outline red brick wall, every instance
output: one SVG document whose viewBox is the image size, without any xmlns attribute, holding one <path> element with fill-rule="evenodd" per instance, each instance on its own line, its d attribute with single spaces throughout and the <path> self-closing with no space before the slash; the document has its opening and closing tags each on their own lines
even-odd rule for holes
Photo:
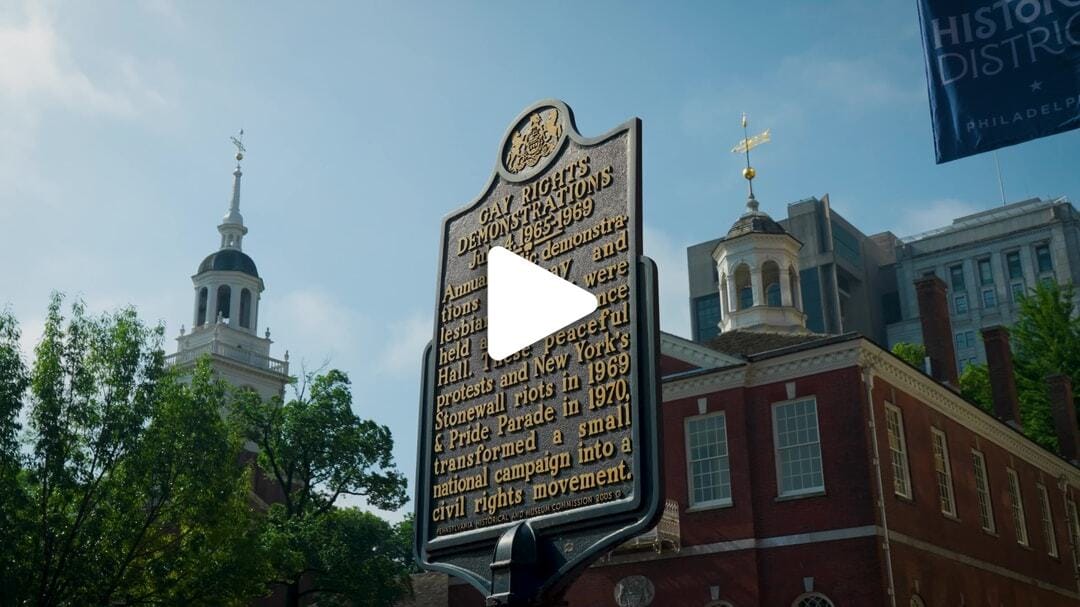
<svg viewBox="0 0 1080 607">
<path fill-rule="evenodd" d="M 918 400 L 878 378 L 875 382 L 874 401 L 877 420 L 889 530 L 932 544 L 942 549 L 1012 571 L 1019 575 L 1075 591 L 1062 493 L 1055 478 L 927 406 Z M 927 552 L 893 543 L 893 561 L 897 589 L 913 587 L 917 580 L 921 586 L 940 589 L 955 583 L 956 576 L 967 576 L 979 582 L 964 587 L 997 594 L 1006 605 L 1076 605 L 1072 599 L 1061 602 L 1061 595 L 1047 594 L 1040 602 L 1019 602 L 1010 597 L 1032 591 L 1032 585 L 938 557 L 933 559 L 951 563 L 948 567 L 928 568 L 921 564 L 932 556 Z M 891 400 L 902 411 L 912 486 L 912 500 L 895 495 L 885 419 L 884 401 Z M 931 425 L 943 430 L 947 437 L 957 514 L 956 520 L 941 514 L 931 439 Z M 994 535 L 982 531 L 973 468 L 972 448 L 977 448 L 984 454 L 989 480 L 996 530 Z M 1006 467 L 1012 467 L 1019 476 L 1030 548 L 1018 545 L 1009 499 Z M 1057 559 L 1048 556 L 1042 530 L 1037 482 L 1044 483 L 1048 492 L 1059 555 Z M 940 603 L 937 593 L 922 593 L 924 600 L 932 596 L 936 604 L 958 605 L 958 602 Z M 969 592 L 966 604 L 1000 604 L 975 601 Z"/>
</svg>

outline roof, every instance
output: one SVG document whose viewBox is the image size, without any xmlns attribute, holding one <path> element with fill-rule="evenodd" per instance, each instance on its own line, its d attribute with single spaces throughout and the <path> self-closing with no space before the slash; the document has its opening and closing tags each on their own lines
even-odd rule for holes
<svg viewBox="0 0 1080 607">
<path fill-rule="evenodd" d="M 732 226 L 727 234 L 726 238 L 732 238 L 746 234 L 752 233 L 773 234 L 780 235 L 787 234 L 786 230 L 766 213 L 758 211 L 751 211 L 743 214 Z"/>
<path fill-rule="evenodd" d="M 227 248 L 215 252 L 206 257 L 199 266 L 197 274 L 201 274 L 208 271 L 238 271 L 259 278 L 257 268 L 253 260 L 240 250 Z"/>
<path fill-rule="evenodd" d="M 750 359 L 762 358 L 783 353 L 815 347 L 859 337 L 858 333 L 848 333 L 841 335 L 831 335 L 815 333 L 789 333 L 741 330 L 732 330 L 721 333 L 706 345 L 713 350 Z"/>
</svg>

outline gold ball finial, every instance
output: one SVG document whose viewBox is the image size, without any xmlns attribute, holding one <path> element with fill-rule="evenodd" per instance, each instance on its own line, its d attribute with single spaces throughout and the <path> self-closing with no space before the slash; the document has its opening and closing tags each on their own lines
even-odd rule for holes
<svg viewBox="0 0 1080 607">
<path fill-rule="evenodd" d="M 752 180 L 756 176 L 756 172 L 754 168 L 748 166 L 742 170 L 742 174 L 746 180 Z"/>
</svg>

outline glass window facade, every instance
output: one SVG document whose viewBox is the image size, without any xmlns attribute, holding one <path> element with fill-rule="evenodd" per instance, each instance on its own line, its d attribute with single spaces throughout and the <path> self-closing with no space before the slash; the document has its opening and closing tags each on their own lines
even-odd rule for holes
<svg viewBox="0 0 1080 607">
<path fill-rule="evenodd" d="M 832 221 L 831 224 L 833 236 L 834 249 L 836 253 L 856 266 L 861 266 L 862 262 L 860 246 L 859 240 L 850 232 L 845 228 L 839 225 L 836 221 Z"/>
<path fill-rule="evenodd" d="M 695 298 L 694 303 L 696 330 L 695 341 L 702 342 L 710 341 L 718 335 L 719 331 L 718 325 L 721 319 L 720 300 L 719 294 L 711 294 Z"/>
</svg>

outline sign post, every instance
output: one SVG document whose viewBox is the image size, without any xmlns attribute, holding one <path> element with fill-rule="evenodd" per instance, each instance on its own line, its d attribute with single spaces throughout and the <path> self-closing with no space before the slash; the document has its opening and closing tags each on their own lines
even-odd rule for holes
<svg viewBox="0 0 1080 607">
<path fill-rule="evenodd" d="M 655 263 L 642 256 L 640 119 L 633 119 L 597 138 L 581 137 L 569 106 L 551 99 L 531 105 L 513 123 L 502 141 L 495 171 L 479 197 L 443 220 L 434 335 L 425 353 L 420 406 L 416 508 L 416 556 L 422 567 L 460 577 L 486 596 L 489 605 L 520 606 L 549 605 L 559 597 L 576 574 L 621 543 L 651 527 L 662 512 L 660 477 L 657 284 Z M 595 295 L 598 305 L 593 312 L 499 360 L 488 354 L 488 252 L 499 246 Z"/>
</svg>

